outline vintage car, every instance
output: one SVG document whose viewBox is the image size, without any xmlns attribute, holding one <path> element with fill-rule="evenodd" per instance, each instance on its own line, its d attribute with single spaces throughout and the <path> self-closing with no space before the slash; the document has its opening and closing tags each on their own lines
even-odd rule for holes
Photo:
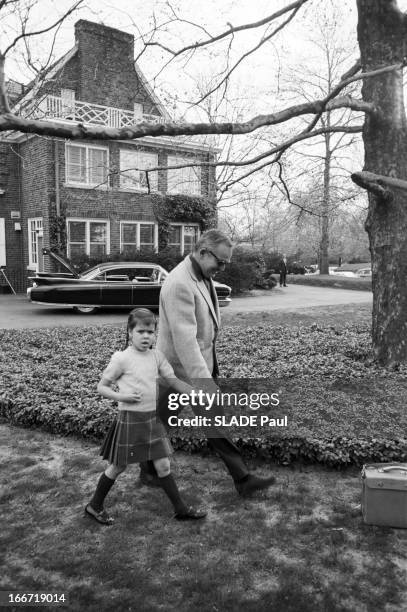
<svg viewBox="0 0 407 612">
<path fill-rule="evenodd" d="M 159 295 L 162 284 L 169 272 L 156 263 L 124 261 L 103 263 L 92 268 L 83 273 L 79 274 L 58 254 L 50 249 L 43 249 L 43 254 L 49 255 L 65 266 L 68 272 L 60 273 L 51 273 L 39 272 L 34 276 L 30 278 L 32 285 L 27 291 L 27 296 L 33 303 L 73 307 L 76 312 L 82 314 L 91 314 L 103 307 L 125 308 L 146 307 L 157 311 L 159 304 Z M 214 281 L 214 283 L 220 306 L 228 306 L 231 301 L 230 297 L 231 287 Z"/>
<path fill-rule="evenodd" d="M 371 267 L 367 268 L 362 268 L 357 270 L 356 275 L 360 278 L 371 278 L 372 276 L 372 272 Z"/>
</svg>

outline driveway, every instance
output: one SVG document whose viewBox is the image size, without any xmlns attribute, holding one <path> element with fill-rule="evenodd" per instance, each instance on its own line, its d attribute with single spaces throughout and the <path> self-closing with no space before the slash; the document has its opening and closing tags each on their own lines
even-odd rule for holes
<svg viewBox="0 0 407 612">
<path fill-rule="evenodd" d="M 371 292 L 351 290 L 324 288 L 302 285 L 290 285 L 285 288 L 276 288 L 271 291 L 254 291 L 251 296 L 234 298 L 230 306 L 221 310 L 225 322 L 237 313 L 270 311 L 274 310 L 293 311 L 305 308 L 335 305 L 372 303 L 372 296 Z M 120 324 L 125 322 L 128 311 L 116 309 L 103 311 L 94 315 L 85 316 L 76 314 L 70 309 L 63 307 L 53 307 L 31 304 L 24 294 L 12 295 L 0 294 L 0 328 L 6 329 L 17 328 L 33 328 L 65 326 Z"/>
<path fill-rule="evenodd" d="M 227 309 L 228 312 L 238 312 L 280 310 L 290 310 L 290 311 L 317 306 L 321 306 L 338 305 L 356 303 L 372 303 L 372 293 L 368 291 L 359 291 L 353 290 L 310 286 L 297 284 L 293 284 L 283 288 L 275 288 L 271 291 L 266 292 L 260 291 L 254 291 L 252 296 L 248 297 L 238 297 L 233 299 L 231 304 Z"/>
</svg>

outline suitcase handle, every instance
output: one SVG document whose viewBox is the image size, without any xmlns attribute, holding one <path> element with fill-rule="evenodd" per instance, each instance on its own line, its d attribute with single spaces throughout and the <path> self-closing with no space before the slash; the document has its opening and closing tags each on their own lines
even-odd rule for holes
<svg viewBox="0 0 407 612">
<path fill-rule="evenodd" d="M 379 468 L 378 471 L 381 472 L 387 472 L 393 470 L 399 470 L 406 471 L 407 473 L 407 467 L 403 466 L 385 466 L 387 467 Z"/>
</svg>

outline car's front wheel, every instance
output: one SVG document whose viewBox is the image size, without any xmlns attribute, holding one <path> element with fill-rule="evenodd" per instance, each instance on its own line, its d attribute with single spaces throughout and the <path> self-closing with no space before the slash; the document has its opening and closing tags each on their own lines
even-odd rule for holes
<svg viewBox="0 0 407 612">
<path fill-rule="evenodd" d="M 73 310 L 78 314 L 84 315 L 93 314 L 97 312 L 98 308 L 89 306 L 90 307 L 82 306 L 77 306 L 79 307 L 74 307 Z"/>
</svg>

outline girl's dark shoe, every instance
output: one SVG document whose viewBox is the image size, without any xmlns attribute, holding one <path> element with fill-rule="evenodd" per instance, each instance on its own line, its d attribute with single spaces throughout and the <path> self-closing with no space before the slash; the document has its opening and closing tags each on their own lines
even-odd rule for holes
<svg viewBox="0 0 407 612">
<path fill-rule="evenodd" d="M 92 518 L 99 523 L 105 525 L 112 525 L 114 521 L 114 519 L 108 515 L 106 511 L 103 509 L 99 512 L 93 509 L 93 508 L 89 503 L 85 508 L 85 514 L 90 517 Z"/>
<path fill-rule="evenodd" d="M 177 520 L 195 520 L 205 518 L 205 517 L 207 513 L 191 506 L 189 506 L 183 511 L 175 514 L 174 517 Z"/>
</svg>

